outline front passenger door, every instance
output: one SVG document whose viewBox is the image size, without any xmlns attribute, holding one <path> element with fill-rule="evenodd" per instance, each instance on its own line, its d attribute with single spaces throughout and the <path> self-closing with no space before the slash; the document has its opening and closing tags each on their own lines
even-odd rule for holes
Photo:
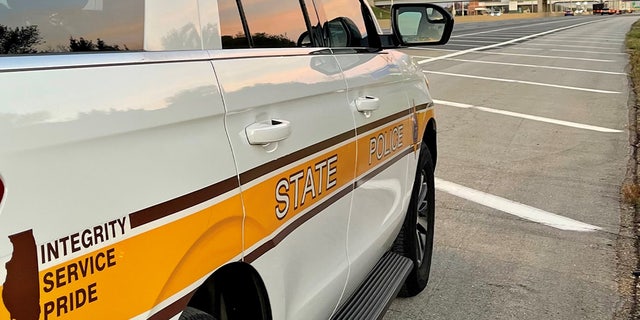
<svg viewBox="0 0 640 320">
<path fill-rule="evenodd" d="M 327 41 L 335 55 L 344 74 L 347 88 L 347 106 L 354 118 L 357 135 L 357 155 L 356 180 L 348 230 L 347 250 L 350 262 L 350 274 L 344 297 L 350 296 L 394 240 L 405 215 L 407 202 L 411 193 L 407 181 L 409 162 L 414 156 L 412 145 L 413 138 L 412 111 L 405 91 L 407 84 L 404 71 L 410 58 L 395 51 L 380 51 L 371 47 L 377 44 L 377 34 L 370 38 L 369 33 L 377 33 L 371 26 L 367 29 L 363 14 L 363 3 L 358 1 L 322 0 L 317 2 Z"/>
</svg>

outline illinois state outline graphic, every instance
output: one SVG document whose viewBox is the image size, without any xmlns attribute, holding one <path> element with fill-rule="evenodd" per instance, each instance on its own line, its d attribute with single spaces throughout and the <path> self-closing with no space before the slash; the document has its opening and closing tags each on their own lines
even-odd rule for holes
<svg viewBox="0 0 640 320">
<path fill-rule="evenodd" d="M 2 300 L 7 310 L 9 311 L 11 320 L 38 320 L 41 312 L 38 264 L 37 249 L 32 230 L 28 230 L 23 232 L 9 236 L 13 249 L 12 257 L 5 265 L 7 273 L 2 292 Z"/>
</svg>

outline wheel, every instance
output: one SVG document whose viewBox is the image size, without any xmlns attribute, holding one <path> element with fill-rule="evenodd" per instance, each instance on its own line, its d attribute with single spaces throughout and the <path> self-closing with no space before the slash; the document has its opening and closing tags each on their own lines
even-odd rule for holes
<svg viewBox="0 0 640 320">
<path fill-rule="evenodd" d="M 393 247 L 394 251 L 414 261 L 414 266 L 401 289 L 399 295 L 405 297 L 417 295 L 426 287 L 428 281 L 432 257 L 434 233 L 435 211 L 435 194 L 433 161 L 427 146 L 423 141 L 421 146 L 419 159 L 410 202 L 404 223 Z"/>
<path fill-rule="evenodd" d="M 187 307 L 182 313 L 179 319 L 180 320 L 215 320 L 215 318 L 211 315 L 198 309 L 191 307 Z"/>
</svg>

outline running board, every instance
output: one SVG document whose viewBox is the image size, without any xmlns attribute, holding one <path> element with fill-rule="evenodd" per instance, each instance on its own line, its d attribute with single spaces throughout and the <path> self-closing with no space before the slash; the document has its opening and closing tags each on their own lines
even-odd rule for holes
<svg viewBox="0 0 640 320">
<path fill-rule="evenodd" d="M 409 259 L 393 252 L 387 252 L 378 262 L 374 268 L 369 274 L 365 280 L 349 300 L 332 316 L 331 320 L 351 320 L 360 319 L 364 320 L 377 319 L 382 319 L 387 309 L 400 290 L 406 279 L 413 267 L 413 262 Z"/>
</svg>

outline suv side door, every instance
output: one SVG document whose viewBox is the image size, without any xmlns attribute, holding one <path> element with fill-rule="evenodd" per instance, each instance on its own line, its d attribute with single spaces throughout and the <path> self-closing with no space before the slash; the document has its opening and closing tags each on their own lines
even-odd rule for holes
<svg viewBox="0 0 640 320">
<path fill-rule="evenodd" d="M 415 168 L 417 158 L 414 153 L 413 110 L 405 92 L 411 83 L 407 81 L 407 69 L 410 64 L 409 57 L 396 51 L 379 50 L 378 30 L 371 19 L 368 26 L 365 19 L 369 9 L 362 1 L 320 0 L 318 10 L 323 21 L 325 35 L 344 74 L 347 87 L 347 101 L 354 117 L 357 134 L 357 158 L 356 181 L 349 223 L 347 250 L 350 261 L 350 275 L 344 296 L 349 297 L 373 266 L 389 247 L 396 236 L 403 221 L 411 191 L 411 184 L 408 178 L 408 168 Z"/>
<path fill-rule="evenodd" d="M 303 318 L 307 319 L 328 318 L 337 304 L 347 279 L 348 265 L 345 245 L 353 185 L 355 162 L 355 135 L 353 115 L 345 106 L 345 82 L 336 60 L 327 50 L 307 46 L 310 26 L 317 24 L 298 0 L 243 0 L 238 7 L 235 0 L 219 0 L 223 50 L 210 51 L 227 112 L 226 125 L 237 164 L 245 211 L 244 234 L 244 261 L 251 264 L 259 273 L 267 288 L 274 319 Z"/>
</svg>

